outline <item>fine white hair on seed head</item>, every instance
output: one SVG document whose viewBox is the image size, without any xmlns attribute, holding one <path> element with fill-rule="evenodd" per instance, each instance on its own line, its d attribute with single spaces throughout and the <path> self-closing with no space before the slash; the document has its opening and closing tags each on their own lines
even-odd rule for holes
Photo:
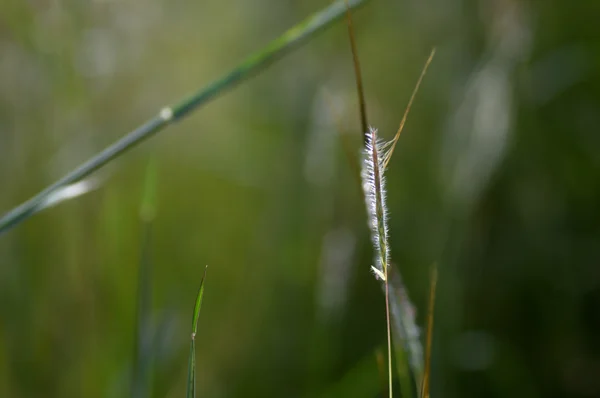
<svg viewBox="0 0 600 398">
<path fill-rule="evenodd" d="M 375 250 L 376 264 L 373 268 L 377 277 L 385 280 L 387 276 L 387 268 L 389 264 L 389 254 L 387 220 L 387 210 L 385 198 L 385 189 L 384 168 L 385 150 L 386 144 L 382 141 L 377 139 L 377 130 L 371 127 L 368 133 L 363 155 L 362 168 L 362 179 L 368 215 L 368 222 L 371 229 L 371 235 Z"/>
</svg>

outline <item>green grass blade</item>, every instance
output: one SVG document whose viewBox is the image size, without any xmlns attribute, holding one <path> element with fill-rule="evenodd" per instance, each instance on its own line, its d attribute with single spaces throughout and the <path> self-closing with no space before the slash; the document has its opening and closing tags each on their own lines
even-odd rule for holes
<svg viewBox="0 0 600 398">
<path fill-rule="evenodd" d="M 213 99 L 220 94 L 252 76 L 282 56 L 288 51 L 340 18 L 346 11 L 346 5 L 345 0 L 339 0 L 289 30 L 262 49 L 249 57 L 235 68 L 223 76 L 184 100 L 173 106 L 166 106 L 155 116 L 122 138 L 70 172 L 40 192 L 35 196 L 7 213 L 0 220 L 0 235 L 43 209 L 47 197 L 64 186 L 71 184 L 89 175 L 174 122 L 183 118 L 191 112 Z M 354 8 L 368 0 L 348 0 L 348 7 Z"/>
<path fill-rule="evenodd" d="M 203 297 L 204 289 L 204 282 L 205 280 L 207 267 L 206 267 L 202 278 L 196 300 L 195 305 L 192 322 L 192 329 L 190 351 L 188 365 L 188 370 L 187 391 L 186 398 L 195 398 L 195 338 L 197 330 L 197 325 Z"/>
</svg>

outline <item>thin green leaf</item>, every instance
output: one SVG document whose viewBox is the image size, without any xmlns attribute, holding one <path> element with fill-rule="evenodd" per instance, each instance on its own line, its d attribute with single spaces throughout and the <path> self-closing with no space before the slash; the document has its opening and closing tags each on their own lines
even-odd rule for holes
<svg viewBox="0 0 600 398">
<path fill-rule="evenodd" d="M 198 320 L 201 307 L 204 290 L 204 283 L 206 275 L 207 265 L 200 283 L 200 287 L 197 295 L 192 321 L 192 329 L 190 351 L 188 365 L 188 372 L 187 391 L 186 398 L 195 398 L 195 340 L 197 329 Z"/>
<path fill-rule="evenodd" d="M 180 120 L 219 95 L 243 81 L 253 76 L 289 51 L 343 16 L 346 10 L 345 0 L 339 0 L 289 30 L 262 49 L 249 57 L 226 75 L 214 81 L 194 94 L 173 106 L 165 106 L 158 114 L 58 180 L 27 201 L 5 214 L 0 220 L 0 235 L 24 221 L 43 209 L 48 196 L 66 186 L 78 181 L 94 172 L 176 121 Z M 349 0 L 349 8 L 355 8 L 368 0 Z"/>
</svg>

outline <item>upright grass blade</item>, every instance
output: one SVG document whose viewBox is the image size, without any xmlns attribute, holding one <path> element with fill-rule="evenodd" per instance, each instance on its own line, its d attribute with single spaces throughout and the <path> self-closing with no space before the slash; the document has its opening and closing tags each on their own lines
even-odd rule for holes
<svg viewBox="0 0 600 398">
<path fill-rule="evenodd" d="M 173 106 L 165 106 L 158 114 L 58 180 L 27 201 L 5 214 L 0 220 L 0 234 L 19 224 L 44 208 L 47 198 L 59 189 L 80 180 L 155 134 L 162 130 L 170 124 L 183 118 L 202 105 L 210 101 L 220 94 L 252 76 L 282 56 L 287 52 L 344 15 L 347 7 L 345 0 L 339 0 L 289 30 L 262 49 L 248 58 L 231 71 L 194 94 Z M 368 0 L 348 0 L 348 7 L 355 8 Z"/>
<path fill-rule="evenodd" d="M 355 78 L 359 103 L 359 107 L 361 126 L 361 133 L 363 136 L 363 140 L 366 144 L 368 128 L 366 105 L 362 80 L 362 75 L 359 60 L 352 19 L 352 14 L 348 0 L 346 0 L 347 16 L 347 22 L 349 39 L 353 59 L 353 63 L 355 74 Z"/>
<path fill-rule="evenodd" d="M 206 266 L 200 285 L 195 304 L 192 322 L 192 329 L 190 351 L 188 365 L 187 393 L 186 398 L 195 398 L 196 394 L 195 383 L 195 336 L 196 338 L 198 320 L 201 307 L 204 290 L 204 284 L 207 268 Z"/>
<path fill-rule="evenodd" d="M 136 330 L 134 360 L 131 387 L 131 397 L 136 398 L 142 398 L 151 396 L 151 381 L 153 356 L 151 347 L 152 343 L 152 320 L 151 315 L 152 293 L 152 258 L 151 254 L 152 240 L 152 230 L 156 209 L 156 167 L 155 158 L 152 158 L 147 166 L 144 190 L 140 212 L 142 235 L 140 251 L 140 260 L 138 272 L 138 293 L 136 315 Z"/>
<path fill-rule="evenodd" d="M 421 386 L 420 398 L 429 398 L 430 370 L 431 362 L 433 329 L 435 301 L 435 296 L 437 285 L 437 279 L 438 275 L 437 270 L 437 264 L 434 264 L 432 268 L 430 280 L 429 304 L 427 318 L 426 350 L 425 355 L 425 366 Z"/>
</svg>

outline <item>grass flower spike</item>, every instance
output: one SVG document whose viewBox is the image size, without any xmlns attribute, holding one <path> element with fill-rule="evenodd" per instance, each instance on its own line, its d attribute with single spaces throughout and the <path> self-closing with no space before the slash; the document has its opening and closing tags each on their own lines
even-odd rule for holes
<svg viewBox="0 0 600 398">
<path fill-rule="evenodd" d="M 362 171 L 363 185 L 368 214 L 368 219 L 371 230 L 372 239 L 376 252 L 376 256 L 375 266 L 372 266 L 372 270 L 377 277 L 383 281 L 387 281 L 387 273 L 390 261 L 388 240 L 387 217 L 387 210 L 385 202 L 385 185 L 383 161 L 385 157 L 382 152 L 386 145 L 381 141 L 377 139 L 377 129 L 370 128 L 367 137 L 365 148 Z"/>
<path fill-rule="evenodd" d="M 375 249 L 376 265 L 371 267 L 376 276 L 384 281 L 385 289 L 388 354 L 388 369 L 389 379 L 388 396 L 392 398 L 392 370 L 391 335 L 388 273 L 390 266 L 390 260 L 388 240 L 387 217 L 387 210 L 385 206 L 385 199 L 384 160 L 386 156 L 383 152 L 387 145 L 377 139 L 377 129 L 370 128 L 366 138 L 365 151 L 362 170 L 363 186 L 368 213 L 368 218 L 371 229 L 373 244 Z"/>
</svg>

